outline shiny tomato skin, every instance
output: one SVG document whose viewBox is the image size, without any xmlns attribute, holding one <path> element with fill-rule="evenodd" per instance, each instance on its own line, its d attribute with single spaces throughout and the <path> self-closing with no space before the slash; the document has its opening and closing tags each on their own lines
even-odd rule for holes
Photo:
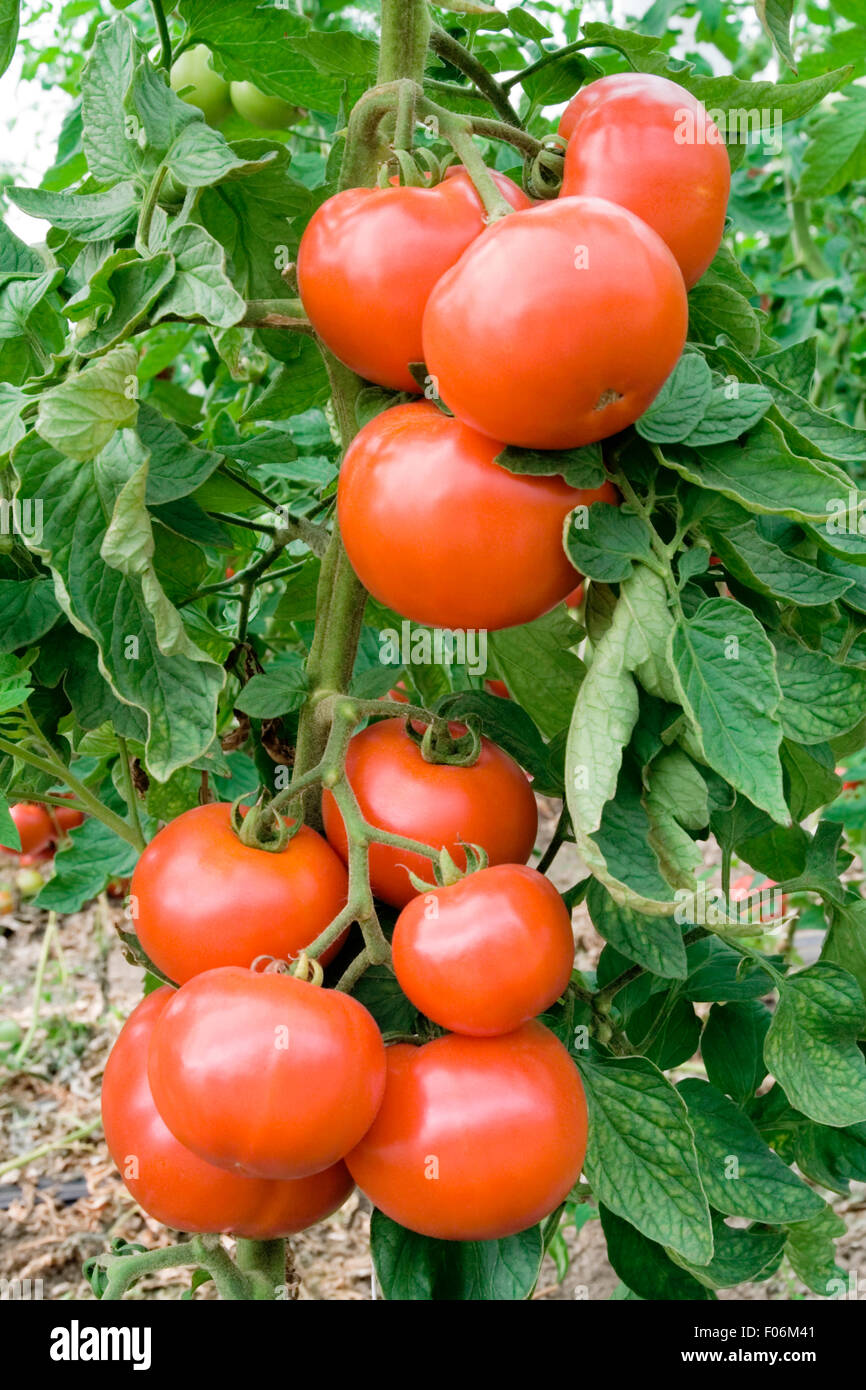
<svg viewBox="0 0 866 1390">
<path fill-rule="evenodd" d="M 250 966 L 260 954 L 286 960 L 297 956 L 346 905 L 348 885 L 344 866 L 320 834 L 302 826 L 282 852 L 272 853 L 243 845 L 232 830 L 228 803 L 212 803 L 186 811 L 159 831 L 138 860 L 131 883 L 133 920 L 144 951 L 165 975 L 180 985 L 200 972 L 224 965 Z M 320 957 L 327 964 L 342 944 L 342 938 Z"/>
<path fill-rule="evenodd" d="M 485 738 L 475 766 L 463 767 L 426 763 L 418 746 L 405 731 L 404 721 L 395 717 L 372 724 L 351 739 L 346 764 L 347 775 L 366 820 L 380 828 L 438 848 L 445 846 L 461 869 L 467 864 L 460 841 L 482 845 L 493 863 L 523 863 L 530 857 L 537 832 L 537 809 L 530 783 L 518 765 L 502 750 Z M 394 906 L 402 907 L 417 894 L 408 877 L 409 868 L 427 882 L 432 881 L 432 864 L 424 856 L 376 843 L 369 850 L 370 877 L 374 895 Z M 341 857 L 347 857 L 346 832 L 332 793 L 325 791 L 322 808 L 326 835 Z"/>
<path fill-rule="evenodd" d="M 541 1024 L 532 1020 L 508 1035 L 477 1039 L 450 1033 L 418 1048 L 403 1043 L 388 1048 L 388 1076 L 384 1100 L 372 1128 L 345 1160 L 357 1184 L 381 1211 L 410 1230 L 442 1239 L 471 1241 L 502 1238 L 532 1226 L 556 1208 L 580 1176 L 586 1146 L 587 1116 L 584 1093 L 577 1069 L 562 1044 Z"/>
<path fill-rule="evenodd" d="M 375 598 L 411 620 L 436 627 L 497 630 L 533 620 L 557 605 L 575 584 L 575 572 L 563 549 L 563 527 L 570 510 L 597 500 L 616 501 L 617 495 L 610 482 L 593 491 L 572 488 L 559 476 L 514 475 L 493 460 L 505 447 L 424 401 L 397 405 L 372 418 L 356 436 L 345 455 L 338 484 L 338 513 L 341 533 L 352 567 Z"/>
<path fill-rule="evenodd" d="M 10 806 L 10 815 L 16 826 L 21 840 L 21 854 L 35 855 L 47 847 L 54 835 L 54 829 L 49 815 L 43 806 L 32 803 L 18 803 Z M 8 846 L 0 845 L 0 849 L 13 853 L 19 852 Z"/>
<path fill-rule="evenodd" d="M 303 1179 L 339 1161 L 370 1127 L 382 1099 L 385 1073 L 384 1047 L 376 1022 L 361 1004 L 346 993 L 316 987 L 286 974 L 260 973 L 229 966 L 199 974 L 176 991 L 155 1027 L 149 1050 L 148 1075 L 156 1107 L 176 1139 L 210 1163 L 254 1177 Z"/>
<path fill-rule="evenodd" d="M 678 265 L 660 237 L 630 212 L 600 198 L 560 198 L 501 218 L 473 243 L 454 266 L 441 277 L 428 300 L 423 323 L 424 360 L 442 399 L 461 421 L 488 436 L 515 446 L 559 450 L 590 444 L 625 429 L 648 408 L 676 364 L 686 340 L 688 309 L 684 284 Z"/>
<path fill-rule="evenodd" d="M 354 1185 L 342 1161 L 307 1179 L 277 1181 L 246 1177 L 207 1163 L 177 1141 L 163 1122 L 155 1106 L 147 1077 L 147 1056 L 153 1028 L 175 991 L 165 985 L 142 1000 L 127 1020 L 109 1056 L 102 1084 L 102 1116 L 107 1145 L 129 1192 L 149 1216 L 174 1229 L 191 1232 L 221 1233 L 262 1240 L 293 1234 L 327 1217 L 341 1205 Z"/>
<path fill-rule="evenodd" d="M 423 1014 L 451 1032 L 483 1037 L 508 1033 L 543 1012 L 562 994 L 569 982 L 575 958 L 570 916 L 559 894 L 548 879 L 527 865 L 510 864 L 487 867 L 453 884 L 415 898 L 402 910 L 393 934 L 393 968 L 403 992 Z"/>
<path fill-rule="evenodd" d="M 565 603 L 568 608 L 579 608 L 584 600 L 584 582 L 582 579 L 579 584 L 566 596 Z"/>
<path fill-rule="evenodd" d="M 714 258 L 722 238 L 731 179 L 730 162 L 722 135 L 700 101 L 675 82 L 654 74 L 622 73 L 604 77 L 583 88 L 572 100 L 560 121 L 559 133 L 568 139 L 561 196 L 581 195 L 602 197 L 629 209 L 656 231 L 675 255 L 688 289 L 696 283 Z"/>
<path fill-rule="evenodd" d="M 331 196 L 314 214 L 303 234 L 298 255 L 298 285 L 306 312 L 321 339 L 338 358 L 364 378 L 391 389 L 421 392 L 407 364 L 422 361 L 421 323 L 426 300 L 438 279 L 486 227 L 483 207 L 465 170 L 432 187 L 355 188 Z M 499 187 L 515 208 L 530 207 L 532 202 L 509 178 L 496 174 Z"/>
</svg>

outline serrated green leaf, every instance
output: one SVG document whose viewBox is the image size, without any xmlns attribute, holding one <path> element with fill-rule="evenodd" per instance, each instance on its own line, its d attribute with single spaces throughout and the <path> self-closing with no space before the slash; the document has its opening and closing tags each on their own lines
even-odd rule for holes
<svg viewBox="0 0 866 1390">
<path fill-rule="evenodd" d="M 779 987 L 779 1000 L 765 1043 L 764 1056 L 769 1070 L 778 1080 L 793 1105 L 815 1121 L 833 1126 L 848 1126 L 866 1121 L 866 1061 L 855 1043 L 866 1026 L 866 1005 L 855 978 L 833 963 L 821 962 L 787 977 Z"/>
</svg>

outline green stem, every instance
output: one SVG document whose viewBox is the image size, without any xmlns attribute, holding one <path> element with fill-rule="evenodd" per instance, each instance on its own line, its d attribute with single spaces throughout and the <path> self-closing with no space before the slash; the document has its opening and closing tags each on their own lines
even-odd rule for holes
<svg viewBox="0 0 866 1390">
<path fill-rule="evenodd" d="M 79 806 L 111 829 L 121 838 L 141 852 L 146 846 L 140 835 L 119 816 L 106 807 L 73 775 L 68 767 L 56 756 L 50 760 L 32 752 L 22 745 L 17 745 L 0 737 L 0 751 L 43 772 L 54 780 L 64 783 L 75 793 Z"/>
<path fill-rule="evenodd" d="M 38 1027 L 43 980 L 54 935 L 56 930 L 57 916 L 56 912 L 50 911 L 41 946 L 33 988 L 31 1020 L 26 1033 L 13 1059 L 13 1066 L 20 1068 L 29 1050 Z"/>
<path fill-rule="evenodd" d="M 170 72 L 172 64 L 172 46 L 167 23 L 163 8 L 162 0 L 150 0 L 160 38 L 161 52 L 160 66 L 165 69 L 166 73 Z"/>
<path fill-rule="evenodd" d="M 314 329 L 306 316 L 300 299 L 267 299 L 249 301 L 247 305 L 246 312 L 239 326 L 293 330 L 313 335 Z"/>
<path fill-rule="evenodd" d="M 253 1297 L 259 1300 L 273 1300 L 278 1292 L 286 1284 L 286 1243 L 284 1239 L 254 1240 L 238 1238 L 236 1248 L 237 1268 L 247 1275 L 253 1287 Z"/>
<path fill-rule="evenodd" d="M 589 48 L 606 48 L 619 52 L 625 59 L 630 69 L 634 71 L 636 67 L 626 49 L 614 43 L 583 39 L 576 41 L 557 50 L 546 54 L 535 62 L 505 80 L 502 84 L 503 90 L 508 91 L 516 85 L 521 84 L 530 76 L 567 55 Z"/>
<path fill-rule="evenodd" d="M 445 30 L 438 25 L 434 25 L 430 37 L 430 47 L 442 58 L 469 78 L 491 106 L 509 126 L 522 128 L 521 119 L 510 103 L 506 89 L 487 70 L 479 60 Z"/>
<path fill-rule="evenodd" d="M 545 147 L 543 142 L 522 129 L 517 129 L 500 121 L 472 116 L 467 118 L 470 122 L 473 133 L 483 138 L 509 143 L 528 157 L 535 158 Z"/>
<path fill-rule="evenodd" d="M 788 203 L 792 221 L 792 239 L 795 252 L 803 267 L 812 278 L 820 280 L 829 277 L 832 273 L 813 239 L 810 221 L 808 202 L 795 194 L 791 173 L 786 170 L 784 178 L 785 194 Z"/>
<path fill-rule="evenodd" d="M 418 88 L 414 82 L 407 80 L 399 84 L 397 108 L 393 145 L 395 149 L 410 151 L 412 147 L 416 117 L 415 105 Z"/>
<path fill-rule="evenodd" d="M 147 256 L 149 252 L 149 237 L 154 213 L 157 206 L 161 188 L 168 171 L 168 166 L 163 163 L 157 169 L 149 187 L 140 214 L 136 234 L 136 247 L 142 255 Z"/>
<path fill-rule="evenodd" d="M 431 31 L 432 20 L 427 0 L 382 0 L 381 35 L 377 79 L 379 85 L 408 77 L 419 84 L 423 81 L 424 68 Z"/>
<path fill-rule="evenodd" d="M 500 190 L 490 169 L 486 164 L 472 136 L 473 122 L 468 118 L 454 115 L 427 98 L 421 97 L 417 108 L 435 121 L 437 131 L 452 147 L 465 168 L 481 199 L 489 222 L 493 222 L 515 211 Z"/>
<path fill-rule="evenodd" d="M 125 739 L 117 734 L 117 740 L 120 752 L 120 771 L 124 794 L 131 823 L 135 832 L 144 844 L 144 838 L 139 814 L 137 793 L 134 786 L 127 743 Z"/>
</svg>

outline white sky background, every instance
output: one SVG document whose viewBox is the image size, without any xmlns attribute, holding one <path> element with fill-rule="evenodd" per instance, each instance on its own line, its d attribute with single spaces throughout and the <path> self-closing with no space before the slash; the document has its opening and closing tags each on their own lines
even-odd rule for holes
<svg viewBox="0 0 866 1390">
<path fill-rule="evenodd" d="M 20 81 L 22 60 L 17 54 L 10 67 L 0 81 L 0 134 L 3 166 L 14 174 L 16 183 L 37 187 L 45 171 L 53 164 L 57 139 L 64 116 L 73 100 L 65 91 L 42 86 L 40 81 Z M 46 48 L 56 41 L 55 18 L 61 11 L 64 0 L 51 0 L 50 11 L 29 22 L 27 32 L 31 42 Z M 6 219 L 11 228 L 26 241 L 33 243 L 44 239 L 47 223 L 28 216 L 9 204 Z M 646 11 L 651 0 L 614 0 L 612 22 L 623 25 L 637 9 Z M 607 4 L 589 1 L 582 6 L 585 19 L 611 22 Z M 705 50 L 716 68 L 721 66 L 719 52 L 710 46 Z M 514 6 L 500 1 L 500 8 L 507 10 Z M 544 16 L 550 25 L 552 16 Z"/>
</svg>

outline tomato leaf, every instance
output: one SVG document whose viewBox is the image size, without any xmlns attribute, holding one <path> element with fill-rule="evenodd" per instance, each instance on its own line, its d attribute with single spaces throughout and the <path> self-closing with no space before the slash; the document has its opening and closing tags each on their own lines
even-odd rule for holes
<svg viewBox="0 0 866 1390">
<path fill-rule="evenodd" d="M 647 1058 L 613 1058 L 593 1053 L 575 1052 L 586 1090 L 590 1117 L 585 1174 L 598 1200 L 649 1238 L 670 1247 L 696 1263 L 705 1265 L 712 1257 L 713 1247 L 709 1208 L 699 1178 L 695 1141 L 681 1096 Z"/>
<path fill-rule="evenodd" d="M 765 1043 L 765 1058 L 769 1071 L 777 1078 L 793 1105 L 815 1121 L 833 1126 L 846 1126 L 866 1121 L 866 1061 L 856 1043 L 866 1027 L 866 1006 L 857 981 L 848 972 L 829 962 L 821 962 L 787 977 L 779 986 L 779 1000 Z"/>
<path fill-rule="evenodd" d="M 378 1210 L 374 1210 L 371 1225 L 371 1246 L 376 1274 L 385 1298 L 391 1300 L 519 1301 L 529 1297 L 537 1281 L 543 1253 L 541 1232 L 539 1226 L 506 1239 L 477 1242 L 444 1241 L 416 1234 L 398 1225 Z"/>
</svg>

